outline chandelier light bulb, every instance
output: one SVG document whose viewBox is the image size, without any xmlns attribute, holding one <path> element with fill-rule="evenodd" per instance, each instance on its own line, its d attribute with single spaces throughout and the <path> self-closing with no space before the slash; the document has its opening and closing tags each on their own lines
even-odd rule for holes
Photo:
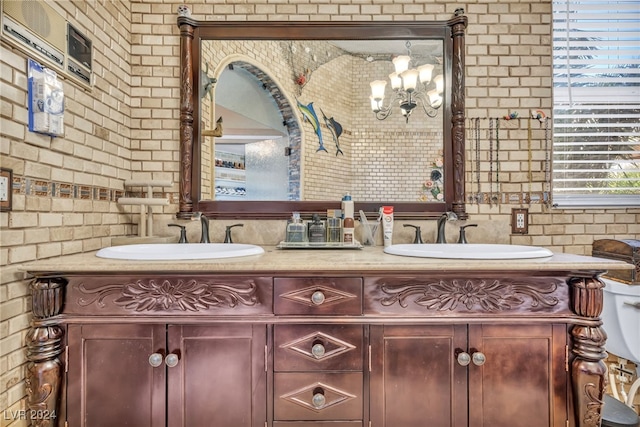
<svg viewBox="0 0 640 427">
<path fill-rule="evenodd" d="M 395 72 L 399 75 L 400 75 L 405 71 L 409 69 L 410 57 L 406 55 L 400 55 L 395 57 L 392 61 L 395 68 Z"/>
<path fill-rule="evenodd" d="M 430 83 L 432 77 L 432 73 L 434 68 L 434 65 L 430 64 L 425 64 L 417 68 L 419 69 L 418 70 L 419 74 L 419 79 L 421 83 L 426 85 Z"/>
<path fill-rule="evenodd" d="M 377 80 L 370 83 L 371 89 L 371 94 L 372 98 L 376 100 L 381 101 L 384 99 L 385 90 L 387 82 L 384 80 Z"/>
<path fill-rule="evenodd" d="M 435 89 L 428 92 L 427 93 L 428 98 L 430 103 L 433 108 L 437 108 L 442 104 L 443 100 L 442 96 L 440 94 L 437 90 L 438 89 Z"/>
<path fill-rule="evenodd" d="M 397 90 L 401 88 L 402 86 L 402 80 L 400 76 L 395 72 L 392 73 L 388 75 L 391 83 L 391 86 L 393 90 Z"/>
<path fill-rule="evenodd" d="M 444 92 L 444 79 L 442 74 L 439 74 L 441 75 L 437 75 L 434 79 L 434 82 L 436 86 L 436 91 L 441 94 L 442 93 Z"/>
<path fill-rule="evenodd" d="M 401 74 L 403 85 L 404 90 L 408 92 L 412 92 L 416 89 L 419 72 L 415 69 L 410 69 L 405 71 Z"/>
<path fill-rule="evenodd" d="M 371 108 L 373 112 L 378 112 L 382 109 L 381 108 L 382 101 L 377 100 L 372 96 L 370 96 Z"/>
</svg>

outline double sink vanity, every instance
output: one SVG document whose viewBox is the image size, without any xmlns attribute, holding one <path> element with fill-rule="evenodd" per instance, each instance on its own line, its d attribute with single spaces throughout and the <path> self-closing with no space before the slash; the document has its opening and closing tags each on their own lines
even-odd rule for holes
<svg viewBox="0 0 640 427">
<path fill-rule="evenodd" d="M 94 252 L 41 261 L 23 267 L 32 277 L 34 321 L 28 337 L 28 405 L 42 414 L 56 414 L 55 424 L 44 418 L 32 422 L 37 426 L 133 426 L 316 427 L 377 426 L 598 427 L 605 379 L 605 335 L 601 328 L 602 286 L 598 276 L 606 270 L 632 268 L 624 262 L 566 254 L 517 259 L 468 259 L 441 258 L 391 255 L 378 246 L 354 250 L 292 250 L 233 244 L 227 250 L 258 248 L 259 254 L 188 260 L 131 260 L 100 258 Z M 486 255 L 490 253 L 491 245 L 479 245 Z M 177 245 L 171 245 L 169 253 L 175 254 Z M 223 245 L 210 244 L 221 252 Z M 465 245 L 443 245 L 460 249 Z"/>
</svg>

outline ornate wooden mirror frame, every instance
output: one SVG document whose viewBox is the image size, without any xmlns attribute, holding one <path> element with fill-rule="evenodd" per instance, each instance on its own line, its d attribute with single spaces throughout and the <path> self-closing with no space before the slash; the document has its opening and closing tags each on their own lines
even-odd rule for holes
<svg viewBox="0 0 640 427">
<path fill-rule="evenodd" d="M 445 202 L 394 202 L 394 216 L 402 218 L 430 218 L 439 216 L 442 212 L 453 211 L 461 220 L 467 217 L 465 205 L 465 159 L 464 62 L 466 17 L 458 10 L 456 16 L 447 21 L 399 22 L 287 22 L 212 22 L 198 21 L 186 16 L 179 16 L 181 71 L 180 123 L 180 182 L 178 218 L 189 218 L 196 212 L 201 212 L 215 218 L 289 218 L 293 210 L 306 214 L 340 207 L 340 201 L 228 201 L 200 200 L 200 102 L 198 89 L 200 84 L 200 48 L 202 40 L 218 39 L 235 40 L 337 40 L 352 39 L 356 40 L 397 39 L 408 40 L 425 38 L 442 39 L 444 44 L 444 59 L 445 81 L 450 82 L 443 110 L 445 124 L 450 120 L 451 126 L 445 126 L 443 143 L 445 188 Z M 356 201 L 356 211 L 376 212 L 385 201 Z"/>
</svg>

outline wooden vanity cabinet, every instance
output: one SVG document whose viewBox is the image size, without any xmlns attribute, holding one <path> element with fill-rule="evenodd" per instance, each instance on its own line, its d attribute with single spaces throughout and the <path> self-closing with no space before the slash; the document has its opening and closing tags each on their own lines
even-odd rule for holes
<svg viewBox="0 0 640 427">
<path fill-rule="evenodd" d="M 30 364 L 27 369 L 28 406 L 60 412 L 57 427 L 191 427 L 195 426 L 248 427 L 598 427 L 606 370 L 603 362 L 605 337 L 599 322 L 603 284 L 597 278 L 598 271 L 548 271 L 532 270 L 463 272 L 440 271 L 405 274 L 359 271 L 330 275 L 279 272 L 279 277 L 254 277 L 245 272 L 230 275 L 177 273 L 165 276 L 92 274 L 37 278 L 32 282 L 34 321 L 26 340 Z"/>
<path fill-rule="evenodd" d="M 564 427 L 569 425 L 568 368 L 569 357 L 567 317 L 571 314 L 568 283 L 560 277 L 515 273 L 508 277 L 474 273 L 462 278 L 454 273 L 417 276 L 370 277 L 365 279 L 364 312 L 367 318 L 384 319 L 383 324 L 370 326 L 371 364 L 371 427 L 419 426 L 432 425 L 442 427 Z"/>
<path fill-rule="evenodd" d="M 198 426 L 212 425 L 245 427 L 262 426 L 266 418 L 266 379 L 264 350 L 266 343 L 266 327 L 262 325 L 209 325 L 205 326 L 179 325 L 92 324 L 88 325 L 69 325 L 68 332 L 69 355 L 68 364 L 67 411 L 69 425 L 93 427 L 129 426 L 133 427 Z"/>
</svg>

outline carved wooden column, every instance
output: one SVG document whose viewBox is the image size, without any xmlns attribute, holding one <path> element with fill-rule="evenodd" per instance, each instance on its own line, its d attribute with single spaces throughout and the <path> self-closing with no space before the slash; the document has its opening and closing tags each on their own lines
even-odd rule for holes
<svg viewBox="0 0 640 427">
<path fill-rule="evenodd" d="M 452 122 L 453 161 L 454 163 L 453 196 L 452 211 L 457 214 L 460 219 L 466 219 L 465 198 L 464 186 L 465 182 L 465 97 L 464 88 L 465 66 L 465 30 L 468 22 L 467 17 L 462 15 L 456 17 L 449 21 L 452 31 L 453 47 L 452 70 L 452 100 L 451 104 Z"/>
<path fill-rule="evenodd" d="M 179 207 L 178 218 L 190 218 L 193 211 L 192 188 L 192 180 L 194 160 L 193 155 L 194 138 L 193 134 L 194 122 L 194 90 L 193 86 L 194 82 L 192 48 L 194 36 L 194 25 L 189 17 L 178 17 L 178 23 L 180 30 L 181 85 L 180 92 L 180 174 Z"/>
<path fill-rule="evenodd" d="M 601 423 L 601 411 L 603 404 L 603 396 L 606 383 L 606 366 L 603 361 L 606 357 L 604 346 L 606 339 L 606 334 L 601 326 L 600 317 L 603 306 L 603 290 L 604 284 L 595 276 L 593 277 L 576 277 L 569 280 L 572 292 L 572 310 L 578 315 L 587 318 L 593 322 L 575 325 L 571 331 L 573 339 L 573 347 L 572 352 L 575 357 L 571 366 L 571 372 L 576 427 L 599 427 Z"/>
<path fill-rule="evenodd" d="M 31 283 L 33 320 L 31 328 L 26 338 L 28 366 L 27 364 L 26 380 L 28 413 L 32 427 L 51 427 L 57 425 L 57 418 L 60 413 L 61 388 L 63 369 L 59 356 L 63 351 L 63 329 L 52 318 L 61 313 L 66 280 L 57 278 L 38 278 Z"/>
</svg>

